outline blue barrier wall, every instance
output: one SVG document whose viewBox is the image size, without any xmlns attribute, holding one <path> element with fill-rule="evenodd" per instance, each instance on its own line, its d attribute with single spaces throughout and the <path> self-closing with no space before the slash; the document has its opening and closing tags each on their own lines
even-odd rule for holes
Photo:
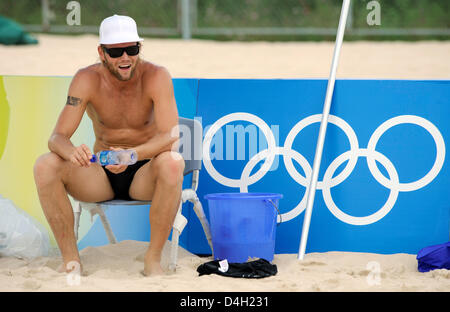
<svg viewBox="0 0 450 312">
<path fill-rule="evenodd" d="M 450 181 L 450 169 L 445 151 L 450 133 L 450 81 L 337 80 L 319 176 L 319 188 L 316 194 L 307 248 L 307 252 L 342 251 L 389 253 L 415 253 L 424 246 L 444 242 L 449 239 Z M 230 123 L 223 123 L 221 134 L 223 138 L 223 161 L 215 151 L 218 139 L 214 137 L 211 165 L 204 168 L 201 172 L 199 194 L 207 211 L 207 203 L 202 196 L 215 192 L 278 192 L 285 196 L 279 203 L 283 221 L 277 228 L 276 253 L 297 253 L 306 201 L 306 185 L 305 170 L 309 174 L 312 166 L 327 82 L 326 80 L 199 80 L 198 116 L 202 117 L 204 128 L 225 117 Z M 271 128 L 279 153 L 270 170 L 257 181 L 251 181 L 264 161 L 248 163 L 255 153 L 250 150 L 249 134 L 252 130 L 250 118 Z M 190 220 L 188 247 L 192 252 L 205 253 L 209 251 L 197 220 Z M 236 130 L 240 126 L 247 129 L 244 154 L 239 148 L 237 134 L 226 130 L 227 125 Z M 266 139 L 259 132 L 257 152 L 267 148 Z M 234 147 L 234 160 L 226 160 L 227 149 Z M 244 122 L 236 112 L 245 112 L 248 120 Z M 235 135 L 234 144 L 230 144 L 230 135 Z"/>
<path fill-rule="evenodd" d="M 450 172 L 446 148 L 450 135 L 450 81 L 374 80 L 337 80 L 331 110 L 308 241 L 307 252 L 344 251 L 387 253 L 415 253 L 424 246 L 445 242 L 449 240 L 450 200 L 449 190 Z M 326 80 L 261 80 L 173 79 L 180 116 L 197 118 L 202 122 L 205 134 L 212 135 L 213 124 L 223 124 L 212 137 L 209 152 L 212 161 L 206 161 L 200 175 L 199 196 L 208 217 L 208 203 L 202 197 L 208 193 L 249 191 L 282 193 L 284 197 L 280 202 L 281 222 L 277 228 L 275 253 L 297 253 L 306 201 L 306 186 L 312 166 L 327 82 Z M 181 245 L 194 253 L 211 254 L 200 225 L 188 202 L 183 213 L 190 220 L 180 239 Z M 93 245 L 95 236 L 97 245 L 107 242 L 100 224 L 97 220 L 79 246 Z M 112 223 L 126 216 L 126 212 L 119 207 L 107 212 Z M 270 144 L 277 154 L 272 163 L 265 163 L 264 151 Z M 139 234 L 144 239 L 150 234 L 147 225 Z M 121 238 L 119 229 L 118 239 L 137 239 L 128 233 Z M 148 209 L 137 213 L 148 218 Z"/>
</svg>

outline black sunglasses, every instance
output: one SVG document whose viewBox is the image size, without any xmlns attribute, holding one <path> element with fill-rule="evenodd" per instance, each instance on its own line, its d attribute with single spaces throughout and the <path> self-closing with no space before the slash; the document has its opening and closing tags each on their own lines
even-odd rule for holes
<svg viewBox="0 0 450 312">
<path fill-rule="evenodd" d="M 102 47 L 104 51 L 108 53 L 111 58 L 117 58 L 122 56 L 124 52 L 124 51 L 130 56 L 134 56 L 138 54 L 139 54 L 140 46 L 140 44 L 136 44 L 136 45 L 124 47 L 122 48 L 107 48 L 103 46 Z"/>
</svg>

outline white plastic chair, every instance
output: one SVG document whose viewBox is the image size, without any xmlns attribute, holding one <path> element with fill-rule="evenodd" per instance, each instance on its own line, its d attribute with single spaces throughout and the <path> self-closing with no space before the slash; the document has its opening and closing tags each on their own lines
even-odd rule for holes
<svg viewBox="0 0 450 312">
<path fill-rule="evenodd" d="M 181 213 L 183 203 L 188 201 L 194 204 L 193 208 L 202 225 L 206 237 L 211 250 L 213 251 L 209 224 L 207 220 L 201 203 L 196 193 L 198 185 L 199 172 L 201 168 L 202 140 L 202 125 L 196 120 L 179 117 L 180 137 L 180 152 L 185 160 L 184 176 L 192 172 L 191 187 L 182 190 L 181 200 L 174 222 L 173 226 L 169 264 L 169 270 L 173 272 L 176 270 L 176 266 L 178 255 L 178 251 L 179 237 L 188 221 Z M 151 201 L 110 200 L 110 201 L 92 203 L 79 201 L 78 205 L 74 205 L 74 227 L 76 240 L 78 237 L 78 233 L 80 216 L 83 209 L 88 210 L 92 217 L 98 214 L 102 223 L 108 239 L 111 244 L 117 243 L 117 241 L 104 211 L 107 206 L 112 205 L 150 205 Z"/>
</svg>

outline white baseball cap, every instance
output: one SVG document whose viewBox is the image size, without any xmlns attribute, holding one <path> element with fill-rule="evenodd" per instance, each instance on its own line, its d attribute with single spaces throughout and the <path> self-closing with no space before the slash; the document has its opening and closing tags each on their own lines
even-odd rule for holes
<svg viewBox="0 0 450 312">
<path fill-rule="evenodd" d="M 126 16 L 118 15 L 114 15 L 104 19 L 101 23 L 99 31 L 99 38 L 100 44 L 113 44 L 129 42 L 134 42 L 143 41 L 143 39 L 138 36 L 137 27 L 136 23 L 133 18 Z"/>
</svg>

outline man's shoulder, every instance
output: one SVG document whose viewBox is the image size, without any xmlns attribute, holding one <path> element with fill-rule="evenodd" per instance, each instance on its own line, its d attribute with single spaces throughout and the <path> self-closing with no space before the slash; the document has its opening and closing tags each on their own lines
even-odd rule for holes
<svg viewBox="0 0 450 312">
<path fill-rule="evenodd" d="M 141 62 L 142 66 L 145 79 L 146 78 L 154 78 L 162 74 L 168 74 L 168 72 L 167 68 L 161 65 L 149 62 L 150 61 L 143 61 Z"/>
<path fill-rule="evenodd" d="M 159 65 L 146 61 L 142 62 L 143 68 L 143 78 L 146 84 L 154 85 L 155 84 L 159 84 L 164 81 L 166 81 L 171 78 L 170 74 L 166 67 Z"/>
<path fill-rule="evenodd" d="M 100 63 L 96 63 L 98 64 L 93 64 L 83 68 L 79 69 L 76 73 L 74 77 L 83 77 L 81 78 L 92 80 L 101 78 L 100 77 L 100 71 L 99 73 L 100 67 Z"/>
<path fill-rule="evenodd" d="M 74 76 L 72 80 L 72 83 L 78 85 L 83 86 L 85 90 L 87 89 L 91 89 L 96 88 L 100 80 L 99 65 L 100 64 L 95 64 L 79 69 Z"/>
</svg>

